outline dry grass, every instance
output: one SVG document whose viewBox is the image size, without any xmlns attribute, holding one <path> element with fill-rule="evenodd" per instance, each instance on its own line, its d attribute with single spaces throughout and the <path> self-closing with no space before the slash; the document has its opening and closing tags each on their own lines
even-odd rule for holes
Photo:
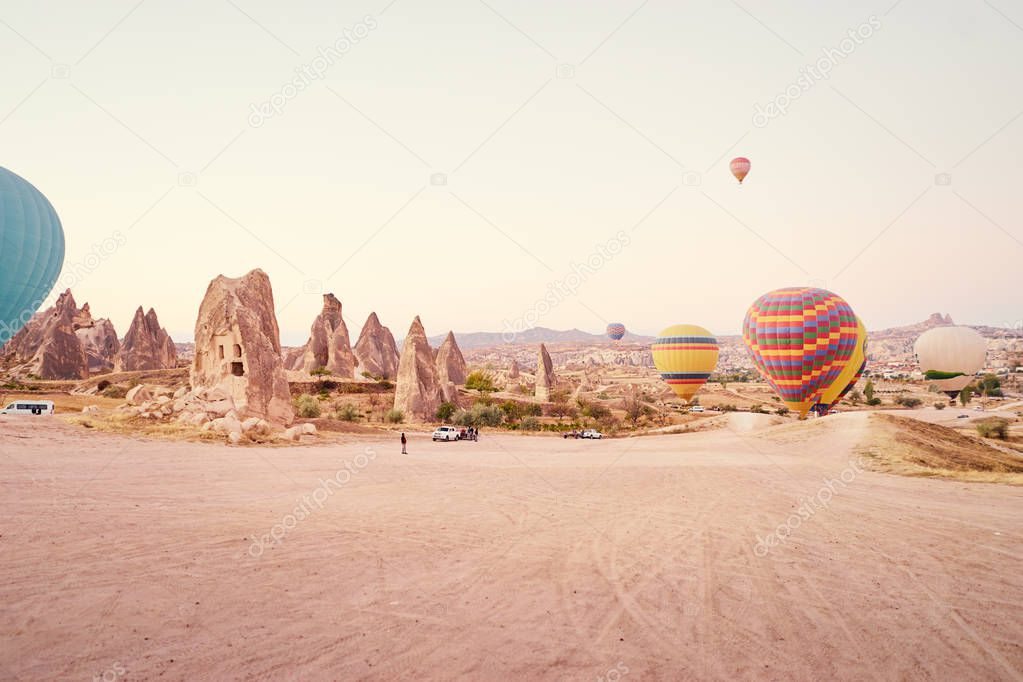
<svg viewBox="0 0 1023 682">
<path fill-rule="evenodd" d="M 211 441 L 225 441 L 224 436 L 202 431 L 197 427 L 176 422 L 142 418 L 128 413 L 106 411 L 95 414 L 81 414 L 65 417 L 67 423 L 103 432 L 135 437 L 147 437 L 168 440 Z"/>
<path fill-rule="evenodd" d="M 871 418 L 871 431 L 867 441 L 859 445 L 858 452 L 877 470 L 898 475 L 945 478 L 962 481 L 1023 485 L 1023 458 L 993 447 L 977 438 L 963 434 L 951 428 L 887 414 L 873 414 Z"/>
</svg>

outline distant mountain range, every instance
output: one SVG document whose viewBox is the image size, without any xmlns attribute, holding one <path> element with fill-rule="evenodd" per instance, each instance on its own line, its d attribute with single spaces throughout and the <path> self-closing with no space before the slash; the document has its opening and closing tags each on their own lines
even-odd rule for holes
<svg viewBox="0 0 1023 682">
<path fill-rule="evenodd" d="M 535 327 L 516 334 L 496 332 L 454 332 L 456 340 L 462 350 L 493 347 L 505 345 L 574 343 L 587 344 L 613 343 L 605 334 L 592 334 L 578 329 L 556 330 L 544 327 Z M 620 343 L 650 343 L 655 337 L 627 333 Z M 447 335 L 446 334 L 429 337 L 429 342 L 432 347 L 438 347 Z"/>
</svg>

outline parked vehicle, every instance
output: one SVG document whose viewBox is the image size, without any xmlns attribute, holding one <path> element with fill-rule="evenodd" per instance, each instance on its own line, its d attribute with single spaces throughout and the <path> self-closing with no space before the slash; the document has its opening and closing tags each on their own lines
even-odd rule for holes
<svg viewBox="0 0 1023 682">
<path fill-rule="evenodd" d="M 586 429 L 581 433 L 580 437 L 586 439 L 602 439 L 602 434 L 598 431 L 594 429 Z"/>
<path fill-rule="evenodd" d="M 432 439 L 434 442 L 442 440 L 445 441 L 456 441 L 460 439 L 459 431 L 454 426 L 440 426 L 432 433 Z"/>
<path fill-rule="evenodd" d="M 19 400 L 9 404 L 2 410 L 0 410 L 0 414 L 29 415 L 50 415 L 54 414 L 55 408 L 53 401 L 33 400 L 35 401 Z"/>
<path fill-rule="evenodd" d="M 581 437 L 581 432 L 577 431 L 573 429 L 573 430 L 563 433 L 563 439 L 573 438 L 577 439 Z"/>
<path fill-rule="evenodd" d="M 701 413 L 705 412 L 704 406 L 696 405 L 689 408 L 689 412 L 694 413 Z"/>
</svg>

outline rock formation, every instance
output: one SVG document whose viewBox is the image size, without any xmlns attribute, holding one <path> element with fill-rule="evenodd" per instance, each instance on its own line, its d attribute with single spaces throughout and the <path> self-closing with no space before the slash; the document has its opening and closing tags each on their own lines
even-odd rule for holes
<svg viewBox="0 0 1023 682">
<path fill-rule="evenodd" d="M 288 368 L 308 372 L 323 368 L 334 375 L 349 378 L 354 377 L 356 359 L 350 344 L 348 331 L 342 316 L 342 303 L 331 293 L 323 295 L 323 309 L 313 322 L 310 332 L 310 337 L 301 354 L 296 354 Z"/>
<path fill-rule="evenodd" d="M 281 348 L 271 285 L 268 277 L 262 270 L 256 269 L 239 278 L 216 277 L 210 284 L 200 307 L 195 329 L 195 356 L 190 375 L 194 394 L 201 394 L 204 400 L 223 408 L 225 415 L 233 411 L 239 419 L 258 417 L 276 424 L 290 424 L 294 416 L 289 389 L 281 356 Z"/>
<path fill-rule="evenodd" d="M 89 375 L 89 360 L 81 341 L 75 331 L 75 321 L 81 314 L 69 289 L 59 296 L 54 306 L 36 314 L 3 348 L 4 362 L 9 365 L 19 365 L 18 369 L 43 379 L 87 379 Z"/>
<path fill-rule="evenodd" d="M 414 320 L 405 339 L 398 364 L 394 408 L 403 411 L 408 418 L 432 419 L 444 396 L 437 372 L 434 355 L 418 315 Z"/>
<path fill-rule="evenodd" d="M 380 376 L 387 379 L 392 379 L 396 377 L 398 369 L 399 356 L 394 338 L 390 331 L 387 327 L 382 326 L 375 312 L 368 317 L 361 331 L 359 338 L 354 347 L 354 353 L 357 359 L 359 372 L 367 372 L 374 376 Z"/>
<path fill-rule="evenodd" d="M 140 305 L 136 311 L 130 327 L 124 338 L 114 364 L 115 371 L 128 371 L 169 369 L 177 366 L 177 353 L 175 345 L 166 330 L 160 327 L 156 313 L 151 307 L 145 315 Z"/>
<path fill-rule="evenodd" d="M 536 373 L 535 390 L 535 396 L 538 400 L 545 401 L 549 401 L 551 391 L 554 387 L 555 383 L 555 379 L 552 360 L 544 344 L 539 347 Z"/>
<path fill-rule="evenodd" d="M 509 379 L 515 379 L 519 378 L 520 374 L 520 369 L 518 364 L 516 360 L 512 359 L 508 374 Z"/>
<path fill-rule="evenodd" d="M 464 384 L 467 376 L 466 363 L 455 338 L 454 333 L 450 331 L 437 351 L 436 360 L 439 380 L 443 383 L 450 382 L 457 385 Z"/>
<path fill-rule="evenodd" d="M 120 347 L 120 343 L 112 322 L 107 318 L 92 319 L 89 303 L 85 303 L 74 317 L 73 324 L 76 334 L 87 356 L 89 371 L 97 371 L 113 369 Z"/>
</svg>

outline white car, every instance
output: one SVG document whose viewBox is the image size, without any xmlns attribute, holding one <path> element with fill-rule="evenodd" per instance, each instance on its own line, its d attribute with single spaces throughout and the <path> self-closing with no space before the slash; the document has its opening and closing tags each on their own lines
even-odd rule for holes
<svg viewBox="0 0 1023 682">
<path fill-rule="evenodd" d="M 454 426 L 440 426 L 433 432 L 432 437 L 434 442 L 442 440 L 447 441 L 455 441 L 459 439 L 459 432 Z"/>
<path fill-rule="evenodd" d="M 18 400 L 9 404 L 0 411 L 0 414 L 29 415 L 53 415 L 55 407 L 52 401 L 37 400 L 33 401 L 27 400 Z"/>
<path fill-rule="evenodd" d="M 689 408 L 689 412 L 692 413 L 702 413 L 705 411 L 704 407 L 699 405 L 696 405 Z"/>
<path fill-rule="evenodd" d="M 602 434 L 598 431 L 594 429 L 587 429 L 582 432 L 580 437 L 586 439 L 602 439 Z"/>
</svg>

